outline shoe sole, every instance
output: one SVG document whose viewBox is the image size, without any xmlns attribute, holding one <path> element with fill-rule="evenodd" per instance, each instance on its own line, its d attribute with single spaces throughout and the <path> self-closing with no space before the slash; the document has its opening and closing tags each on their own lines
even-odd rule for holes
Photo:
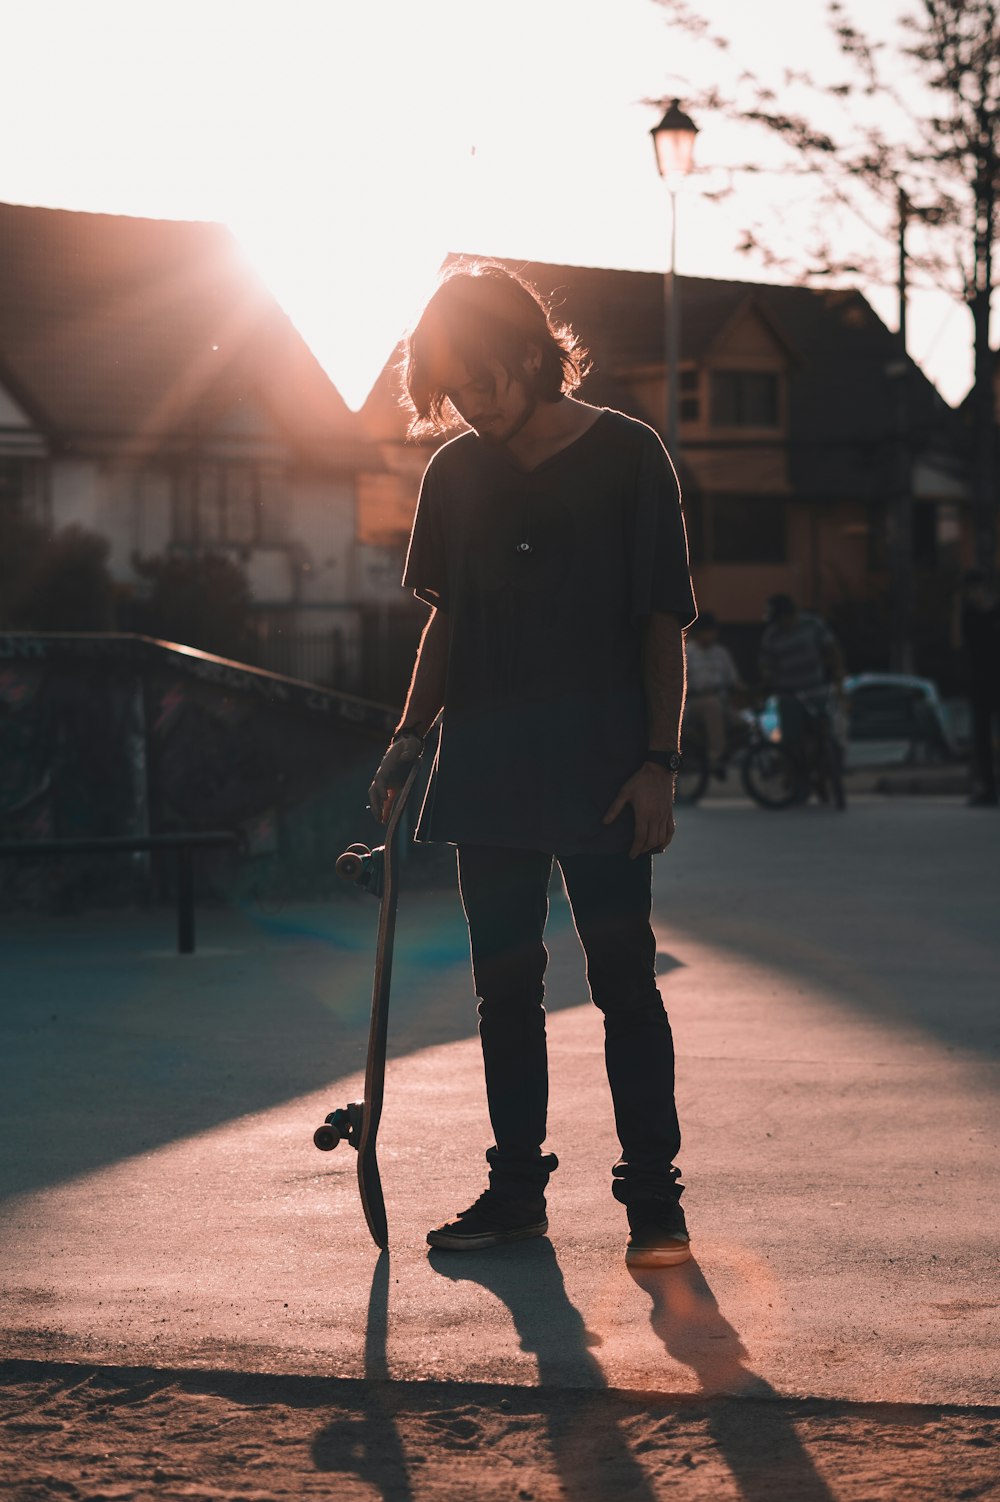
<svg viewBox="0 0 1000 1502">
<path fill-rule="evenodd" d="M 626 1247 L 625 1256 L 626 1265 L 630 1267 L 654 1268 L 678 1265 L 690 1259 L 691 1255 L 690 1245 L 685 1244 L 667 1248 Z"/>
<path fill-rule="evenodd" d="M 426 1240 L 429 1245 L 436 1248 L 459 1251 L 468 1250 L 473 1251 L 545 1235 L 548 1229 L 547 1219 L 535 1225 L 514 1230 L 484 1233 L 477 1236 L 466 1236 L 454 1235 L 441 1231 L 432 1231 L 427 1234 Z"/>
</svg>

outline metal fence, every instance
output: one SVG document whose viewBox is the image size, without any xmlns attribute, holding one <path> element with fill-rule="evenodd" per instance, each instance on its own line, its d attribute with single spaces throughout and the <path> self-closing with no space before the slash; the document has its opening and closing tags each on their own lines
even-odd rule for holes
<svg viewBox="0 0 1000 1502">
<path fill-rule="evenodd" d="M 399 707 L 403 706 L 421 633 L 427 617 L 425 608 L 360 605 L 344 611 L 342 623 L 322 630 L 289 630 L 272 616 L 258 620 L 254 656 L 257 667 Z"/>
</svg>

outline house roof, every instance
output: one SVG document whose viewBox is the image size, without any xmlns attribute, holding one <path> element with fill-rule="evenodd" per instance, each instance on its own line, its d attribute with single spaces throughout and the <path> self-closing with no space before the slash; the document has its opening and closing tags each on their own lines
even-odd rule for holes
<svg viewBox="0 0 1000 1502">
<path fill-rule="evenodd" d="M 217 414 L 247 403 L 263 407 L 292 446 L 323 459 L 346 462 L 357 430 L 343 400 L 281 308 L 250 267 L 233 235 L 220 224 L 153 220 L 0 204 L 0 378 L 54 443 L 80 448 L 157 447 L 166 437 L 189 438 Z"/>
<path fill-rule="evenodd" d="M 0 380 L 53 443 L 84 451 L 133 450 L 187 442 L 237 408 L 262 407 L 298 455 L 342 468 L 382 468 L 377 443 L 402 432 L 392 360 L 360 416 L 353 414 L 224 225 L 154 220 L 0 204 Z M 896 382 L 886 371 L 897 360 L 895 338 L 859 292 L 679 277 L 682 360 L 705 363 L 729 323 L 747 307 L 757 311 L 789 354 L 792 486 L 813 494 L 875 495 L 891 484 L 897 449 Z M 632 411 L 628 377 L 663 365 L 663 278 L 659 273 L 509 261 L 501 262 L 523 272 L 576 329 L 595 362 L 583 391 L 590 400 Z M 925 377 L 913 366 L 908 379 L 910 429 L 926 448 L 953 416 Z"/>
<path fill-rule="evenodd" d="M 897 376 L 890 374 L 899 357 L 896 339 L 858 290 L 812 288 L 682 276 L 677 279 L 681 313 L 680 360 L 709 365 L 720 334 L 743 308 L 755 308 L 788 352 L 790 367 L 790 477 L 794 488 L 818 495 L 864 496 L 881 494 L 892 484 L 898 444 Z M 624 378 L 629 371 L 662 367 L 664 356 L 664 278 L 661 273 L 569 266 L 505 259 L 501 263 L 523 274 L 551 303 L 557 315 L 571 324 L 591 354 L 595 369 L 582 390 L 589 400 L 629 408 Z M 954 414 L 920 370 L 911 363 L 907 372 L 908 430 L 915 447 L 953 447 Z"/>
</svg>

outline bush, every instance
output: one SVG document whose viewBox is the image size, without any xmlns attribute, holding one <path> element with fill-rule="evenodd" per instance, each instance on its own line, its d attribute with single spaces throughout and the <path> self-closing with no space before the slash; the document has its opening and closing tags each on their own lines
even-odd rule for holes
<svg viewBox="0 0 1000 1502">
<path fill-rule="evenodd" d="M 15 513 L 3 516 L 0 552 L 0 624 L 10 629 L 62 632 L 109 631 L 115 628 L 116 588 L 107 565 L 111 546 L 103 536 L 72 524 L 52 535 L 43 524 Z"/>
<path fill-rule="evenodd" d="M 207 554 L 195 556 L 182 555 L 133 558 L 133 566 L 143 583 L 128 610 L 128 628 L 159 639 L 176 642 L 222 656 L 245 660 L 251 651 L 254 641 L 251 625 L 251 596 L 246 576 L 236 563 L 221 555 Z"/>
</svg>

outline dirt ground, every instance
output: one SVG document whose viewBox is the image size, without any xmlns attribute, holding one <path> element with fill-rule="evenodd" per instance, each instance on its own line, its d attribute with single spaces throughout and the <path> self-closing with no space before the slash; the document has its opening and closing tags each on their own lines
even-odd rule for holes
<svg viewBox="0 0 1000 1502">
<path fill-rule="evenodd" d="M 538 1502 L 568 1498 L 589 1502 L 731 1502 L 867 1502 L 871 1499 L 980 1499 L 1000 1497 L 1000 1410 L 747 1400 L 687 1400 L 635 1393 L 422 1383 L 357 1382 L 198 1370 L 165 1370 L 11 1361 L 0 1365 L 0 1495 L 24 1502 L 55 1498 L 104 1499 L 336 1498 L 338 1502 L 498 1499 Z"/>
</svg>

